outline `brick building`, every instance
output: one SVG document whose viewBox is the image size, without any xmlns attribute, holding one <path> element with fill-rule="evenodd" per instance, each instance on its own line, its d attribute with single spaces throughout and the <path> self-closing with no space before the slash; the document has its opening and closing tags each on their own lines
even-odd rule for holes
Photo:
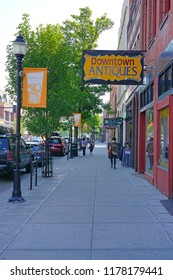
<svg viewBox="0 0 173 280">
<path fill-rule="evenodd" d="M 15 112 L 14 114 L 13 108 L 13 104 L 8 94 L 5 92 L 1 90 L 0 91 L 0 125 L 6 126 L 10 128 L 13 128 L 14 126 Z"/>
<path fill-rule="evenodd" d="M 139 107 L 139 117 L 138 121 L 139 125 L 138 130 L 138 170 L 140 173 L 144 173 L 146 178 L 163 193 L 168 197 L 173 198 L 173 114 L 173 43 L 173 30 L 172 26 L 173 18 L 173 0 L 143 0 L 141 10 L 141 22 L 142 48 L 145 52 L 145 85 L 140 88 L 139 94 L 140 98 Z M 147 150 L 147 144 L 152 136 L 154 140 L 153 151 L 153 166 L 149 166 L 149 158 Z"/>
<path fill-rule="evenodd" d="M 110 111 L 108 111 L 106 110 L 103 115 L 103 124 L 105 118 L 115 118 L 117 113 L 117 86 L 115 85 L 116 86 L 111 86 L 111 90 L 109 96 L 110 107 Z M 106 141 L 106 143 L 109 143 L 112 139 L 113 137 L 117 137 L 117 131 L 118 127 L 114 128 L 112 128 L 104 126 L 104 138 Z"/>
<path fill-rule="evenodd" d="M 129 85 L 131 86 L 127 86 L 126 94 L 127 98 L 125 105 L 125 109 L 126 115 L 125 119 L 126 123 L 126 140 L 130 145 L 132 149 L 132 166 L 137 172 L 138 170 L 138 132 L 139 134 L 138 125 L 139 103 L 139 92 L 140 88 L 139 86 Z M 141 31 L 142 27 L 141 12 L 143 0 L 129 0 L 129 19 L 127 29 L 127 50 L 141 50 L 142 48 L 142 36 Z"/>
<path fill-rule="evenodd" d="M 127 87 L 126 85 L 118 85 L 117 94 L 117 117 L 122 117 L 123 119 L 122 124 L 118 126 L 116 137 L 117 135 L 117 141 L 121 144 L 119 145 L 123 146 L 126 140 L 126 102 L 128 98 Z M 122 7 L 120 24 L 118 38 L 118 50 L 127 50 L 127 28 L 129 20 L 129 0 L 124 0 L 123 6 Z"/>
<path fill-rule="evenodd" d="M 110 102 L 112 114 L 109 115 L 110 118 L 115 118 L 117 113 L 117 86 L 112 86 L 112 91 L 110 93 Z M 109 143 L 112 139 L 112 138 L 116 136 L 118 127 L 116 128 L 110 129 L 109 132 Z"/>
</svg>

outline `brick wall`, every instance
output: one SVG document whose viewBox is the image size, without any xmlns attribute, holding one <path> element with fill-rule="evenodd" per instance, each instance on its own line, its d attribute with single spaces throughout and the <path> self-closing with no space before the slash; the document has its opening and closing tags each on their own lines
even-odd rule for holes
<svg viewBox="0 0 173 280">
<path fill-rule="evenodd" d="M 161 68 L 158 62 L 157 64 L 158 59 L 164 50 L 173 39 L 173 30 L 172 26 L 173 18 L 173 0 L 143 0 L 142 3 L 141 27 L 142 39 L 142 45 L 144 50 L 146 50 L 145 55 L 144 63 L 148 68 L 148 73 L 155 73 L 151 75 L 150 82 L 154 80 L 154 137 L 155 141 L 154 148 L 154 166 L 153 177 L 145 173 L 145 178 L 153 184 L 163 193 L 168 197 L 172 197 L 173 191 L 173 159 L 172 161 L 173 153 L 173 147 L 169 152 L 169 170 L 167 171 L 162 169 L 157 166 L 158 162 L 158 157 L 160 146 L 159 140 L 160 134 L 159 115 L 159 111 L 166 106 L 169 106 L 171 114 L 170 120 L 171 120 L 172 120 L 173 114 L 172 108 L 173 102 L 169 104 L 168 97 L 158 103 L 158 76 L 157 76 L 166 65 L 161 65 Z M 173 125 L 170 121 L 169 134 L 170 132 L 169 140 L 169 144 L 171 148 L 173 143 Z M 141 135 L 139 136 L 139 151 L 142 146 L 143 148 L 143 142 L 140 138 L 142 135 L 142 114 L 140 114 L 140 129 Z M 143 164 L 139 162 L 139 166 L 141 167 L 141 171 L 143 171 L 144 163 Z M 139 159 L 143 160 L 142 153 L 139 152 L 140 158 Z"/>
<path fill-rule="evenodd" d="M 153 176 L 152 176 L 147 173 L 145 173 L 145 177 L 147 181 L 149 181 L 152 185 L 153 183 Z"/>
<path fill-rule="evenodd" d="M 153 41 L 149 41 L 148 36 L 146 36 L 146 31 L 150 30 L 148 25 L 151 24 L 149 20 L 146 20 L 146 16 L 146 15 L 142 15 L 142 20 L 144 20 L 145 18 L 145 24 L 142 29 L 142 34 L 143 40 L 142 45 L 143 43 L 143 48 L 148 50 L 147 51 L 145 57 L 145 64 L 150 65 L 154 65 L 155 63 L 156 58 L 158 57 L 168 44 L 173 38 L 173 30 L 172 26 L 173 18 L 173 0 L 171 0 L 170 10 L 169 11 L 164 18 L 164 19 L 160 25 L 160 21 L 159 23 L 160 13 L 159 6 L 161 1 L 159 0 L 155 1 L 156 6 L 154 10 L 155 10 L 156 14 L 155 30 L 156 36 L 153 36 Z M 150 9 L 152 8 L 151 1 L 152 0 L 148 1 L 144 0 L 143 3 L 143 7 L 142 11 L 145 12 L 147 11 L 147 17 L 149 18 L 149 15 L 152 15 L 153 11 L 149 11 L 149 7 Z M 164 0 L 165 3 L 168 0 Z M 147 7 L 145 6 L 144 5 L 148 5 Z"/>
<path fill-rule="evenodd" d="M 168 183 L 168 172 L 167 172 L 163 170 L 158 167 L 157 170 L 157 188 L 163 193 L 167 196 L 169 196 Z"/>
</svg>

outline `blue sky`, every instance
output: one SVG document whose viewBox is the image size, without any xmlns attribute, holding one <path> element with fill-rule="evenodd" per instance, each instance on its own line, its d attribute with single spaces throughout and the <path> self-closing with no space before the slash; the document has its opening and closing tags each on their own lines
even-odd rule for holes
<svg viewBox="0 0 173 280">
<path fill-rule="evenodd" d="M 116 49 L 117 45 L 117 39 L 120 20 L 122 5 L 124 0 L 59 0 L 51 0 L 47 1 L 39 0 L 5 0 L 1 2 L 0 31 L 1 36 L 0 53 L 0 89 L 3 90 L 5 85 L 5 78 L 6 74 L 5 71 L 6 51 L 6 47 L 10 41 L 12 41 L 15 39 L 14 34 L 16 32 L 16 28 L 21 21 L 22 17 L 22 14 L 27 13 L 30 15 L 30 23 L 32 26 L 34 28 L 40 24 L 46 25 L 47 24 L 54 24 L 61 23 L 67 19 L 70 19 L 70 14 L 79 14 L 79 8 L 88 6 L 92 10 L 93 20 L 97 17 L 99 17 L 105 13 L 106 13 L 109 18 L 114 21 L 114 28 L 109 31 L 105 31 L 100 38 L 99 43 L 99 49 L 107 49 L 112 50 Z"/>
</svg>

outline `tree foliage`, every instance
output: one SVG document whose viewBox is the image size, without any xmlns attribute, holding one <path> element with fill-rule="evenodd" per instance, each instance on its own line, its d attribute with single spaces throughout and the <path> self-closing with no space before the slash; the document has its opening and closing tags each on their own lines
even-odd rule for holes
<svg viewBox="0 0 173 280">
<path fill-rule="evenodd" d="M 100 97 L 104 95 L 105 91 L 109 90 L 107 86 L 101 85 L 93 85 L 89 84 L 85 85 L 82 81 L 82 67 L 81 69 L 82 61 L 82 54 L 83 50 L 88 50 L 93 49 L 97 47 L 97 42 L 101 33 L 106 30 L 112 28 L 113 24 L 111 20 L 107 18 L 105 14 L 99 18 L 97 18 L 95 22 L 91 19 L 92 13 L 90 9 L 88 7 L 80 9 L 80 15 L 71 15 L 72 20 L 66 20 L 63 24 L 63 32 L 65 36 L 65 40 L 70 46 L 72 50 L 72 66 L 75 73 L 74 88 L 75 88 L 74 97 L 76 101 L 76 110 L 82 113 L 82 117 L 84 121 L 88 117 L 93 113 L 100 113 L 102 109 L 103 103 Z"/>
<path fill-rule="evenodd" d="M 101 97 L 108 88 L 104 86 L 86 85 L 82 84 L 82 51 L 88 49 L 96 48 L 99 35 L 104 31 L 113 27 L 113 22 L 104 15 L 99 18 L 98 17 L 94 23 L 91 19 L 92 12 L 88 7 L 80 9 L 80 14 L 71 16 L 73 20 L 66 20 L 62 26 L 48 24 L 44 27 L 41 23 L 35 30 L 32 30 L 28 13 L 22 16 L 22 21 L 17 28 L 17 34 L 21 33 L 24 39 L 27 43 L 28 50 L 23 61 L 23 67 L 36 68 L 48 68 L 47 106 L 47 108 L 25 108 L 23 118 L 24 123 L 29 132 L 34 134 L 47 136 L 53 131 L 57 130 L 61 125 L 63 119 L 68 119 L 73 112 L 81 112 L 83 120 L 90 118 L 92 114 L 101 112 L 103 103 Z M 8 84 L 6 89 L 15 100 L 16 96 L 16 61 L 12 51 L 11 43 L 7 48 L 7 58 L 6 69 L 9 74 Z"/>
</svg>

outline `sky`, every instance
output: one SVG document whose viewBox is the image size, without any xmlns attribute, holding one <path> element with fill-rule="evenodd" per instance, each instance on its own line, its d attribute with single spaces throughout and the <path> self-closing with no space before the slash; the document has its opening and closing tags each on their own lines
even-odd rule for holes
<svg viewBox="0 0 173 280">
<path fill-rule="evenodd" d="M 92 18 L 94 21 L 97 17 L 101 17 L 105 12 L 107 15 L 107 17 L 111 19 L 114 23 L 114 27 L 110 30 L 103 32 L 98 42 L 98 49 L 103 50 L 116 50 L 118 42 L 118 33 L 120 22 L 121 13 L 122 7 L 124 0 L 57 0 L 50 0 L 46 1 L 40 0 L 5 0 L 1 2 L 0 30 L 1 39 L 0 48 L 0 90 L 4 90 L 6 82 L 5 77 L 7 74 L 5 73 L 6 47 L 11 41 L 15 40 L 14 33 L 15 35 L 17 26 L 21 23 L 23 14 L 28 13 L 30 17 L 30 23 L 33 29 L 42 23 L 45 27 L 46 24 L 62 24 L 62 22 L 68 19 L 70 20 L 72 14 L 79 15 L 79 9 L 87 6 L 91 9 L 92 13 Z"/>
</svg>

